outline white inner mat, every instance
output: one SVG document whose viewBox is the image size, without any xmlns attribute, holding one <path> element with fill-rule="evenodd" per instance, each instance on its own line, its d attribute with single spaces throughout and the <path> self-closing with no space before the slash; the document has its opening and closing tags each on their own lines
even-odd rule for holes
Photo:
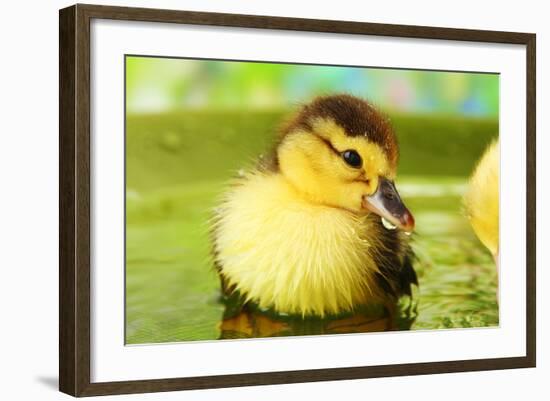
<svg viewBox="0 0 550 401">
<path fill-rule="evenodd" d="M 91 380 L 95 382 L 325 368 L 520 356 L 525 356 L 525 300 L 526 130 L 525 46 L 444 41 L 386 38 L 352 35 L 307 33 L 231 28 L 202 27 L 171 24 L 93 20 L 91 28 L 91 164 L 92 170 L 91 193 L 91 317 Z M 383 67 L 496 72 L 500 73 L 500 98 L 501 176 L 506 178 L 501 182 L 501 226 L 500 328 L 417 331 L 243 340 L 208 341 L 136 346 L 124 346 L 124 54 L 136 54 L 166 56 L 372 66 Z"/>
</svg>

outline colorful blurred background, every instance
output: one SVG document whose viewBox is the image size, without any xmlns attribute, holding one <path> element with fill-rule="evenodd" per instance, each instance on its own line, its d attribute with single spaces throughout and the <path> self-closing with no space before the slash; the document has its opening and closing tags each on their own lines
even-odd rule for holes
<svg viewBox="0 0 550 401">
<path fill-rule="evenodd" d="M 246 168 L 271 145 L 280 121 L 298 105 L 318 95 L 345 92 L 369 99 L 389 115 L 397 133 L 401 149 L 398 184 L 402 195 L 416 217 L 418 231 L 413 245 L 419 259 L 416 265 L 420 281 L 410 329 L 425 329 L 493 326 L 498 324 L 497 278 L 491 257 L 478 241 L 464 216 L 461 200 L 468 177 L 487 144 L 498 135 L 499 77 L 494 74 L 399 70 L 368 68 L 179 59 L 127 56 L 126 61 L 126 215 L 127 219 L 126 302 L 126 340 L 128 344 L 217 339 L 223 337 L 222 318 L 227 311 L 219 299 L 218 281 L 209 257 L 208 218 L 228 179 L 241 169 Z"/>
<path fill-rule="evenodd" d="M 295 103 L 307 102 L 313 95 L 326 93 L 343 92 L 360 95 L 367 95 L 370 100 L 388 111 L 411 113 L 440 113 L 497 118 L 499 102 L 499 80 L 496 74 L 475 74 L 367 68 L 359 68 L 244 62 L 225 62 L 205 60 L 179 60 L 160 58 L 128 57 L 126 61 L 127 109 L 128 113 L 144 113 L 183 109 L 215 108 L 220 109 L 283 109 Z"/>
</svg>

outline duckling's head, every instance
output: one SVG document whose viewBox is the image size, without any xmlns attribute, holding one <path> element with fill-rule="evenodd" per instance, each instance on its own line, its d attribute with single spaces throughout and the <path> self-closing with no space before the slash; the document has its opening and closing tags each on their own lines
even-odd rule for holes
<svg viewBox="0 0 550 401">
<path fill-rule="evenodd" d="M 412 231 L 414 227 L 414 219 L 403 203 L 394 185 L 398 159 L 398 146 L 396 138 L 388 119 L 365 100 L 349 95 L 335 95 L 333 96 L 319 97 L 301 108 L 295 116 L 284 126 L 276 153 L 279 170 L 301 196 L 308 201 L 345 209 L 357 214 L 375 213 L 391 224 L 407 231 Z"/>
</svg>

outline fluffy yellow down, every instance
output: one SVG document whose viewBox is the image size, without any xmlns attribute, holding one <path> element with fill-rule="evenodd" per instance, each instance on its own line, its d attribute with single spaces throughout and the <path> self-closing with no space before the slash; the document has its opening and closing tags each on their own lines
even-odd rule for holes
<svg viewBox="0 0 550 401">
<path fill-rule="evenodd" d="M 479 239 L 490 251 L 494 255 L 498 254 L 499 241 L 499 146 L 497 140 L 488 147 L 476 168 L 470 180 L 468 189 L 465 198 L 465 204 L 468 217 L 475 232 Z"/>
<path fill-rule="evenodd" d="M 378 237 L 375 226 L 369 223 L 366 216 L 359 216 L 343 209 L 311 203 L 301 198 L 284 177 L 278 174 L 266 174 L 255 172 L 246 177 L 229 191 L 217 214 L 216 225 L 217 238 L 215 248 L 222 273 L 229 283 L 236 285 L 241 294 L 265 308 L 274 307 L 278 312 L 322 315 L 352 310 L 353 306 L 376 300 L 376 289 L 368 287 L 377 268 L 372 258 L 373 246 Z"/>
</svg>

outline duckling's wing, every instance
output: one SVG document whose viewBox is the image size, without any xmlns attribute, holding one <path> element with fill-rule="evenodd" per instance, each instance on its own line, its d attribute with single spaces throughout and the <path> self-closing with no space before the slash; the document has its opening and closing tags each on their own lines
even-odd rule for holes
<svg viewBox="0 0 550 401">
<path fill-rule="evenodd" d="M 396 230 L 387 230 L 383 228 L 380 231 L 382 236 L 381 241 L 382 245 L 374 256 L 375 261 L 378 267 L 379 271 L 376 275 L 379 287 L 391 298 L 396 299 L 404 295 L 412 296 L 412 285 L 418 285 L 418 279 L 414 268 L 415 254 L 409 243 L 409 240 L 403 238 L 403 234 Z"/>
<path fill-rule="evenodd" d="M 413 261 L 415 257 L 414 253 L 410 247 L 409 252 L 405 257 L 398 276 L 399 278 L 399 291 L 401 295 L 408 295 L 410 298 L 412 295 L 412 285 L 418 286 L 418 281 L 416 272 L 413 266 Z"/>
</svg>

